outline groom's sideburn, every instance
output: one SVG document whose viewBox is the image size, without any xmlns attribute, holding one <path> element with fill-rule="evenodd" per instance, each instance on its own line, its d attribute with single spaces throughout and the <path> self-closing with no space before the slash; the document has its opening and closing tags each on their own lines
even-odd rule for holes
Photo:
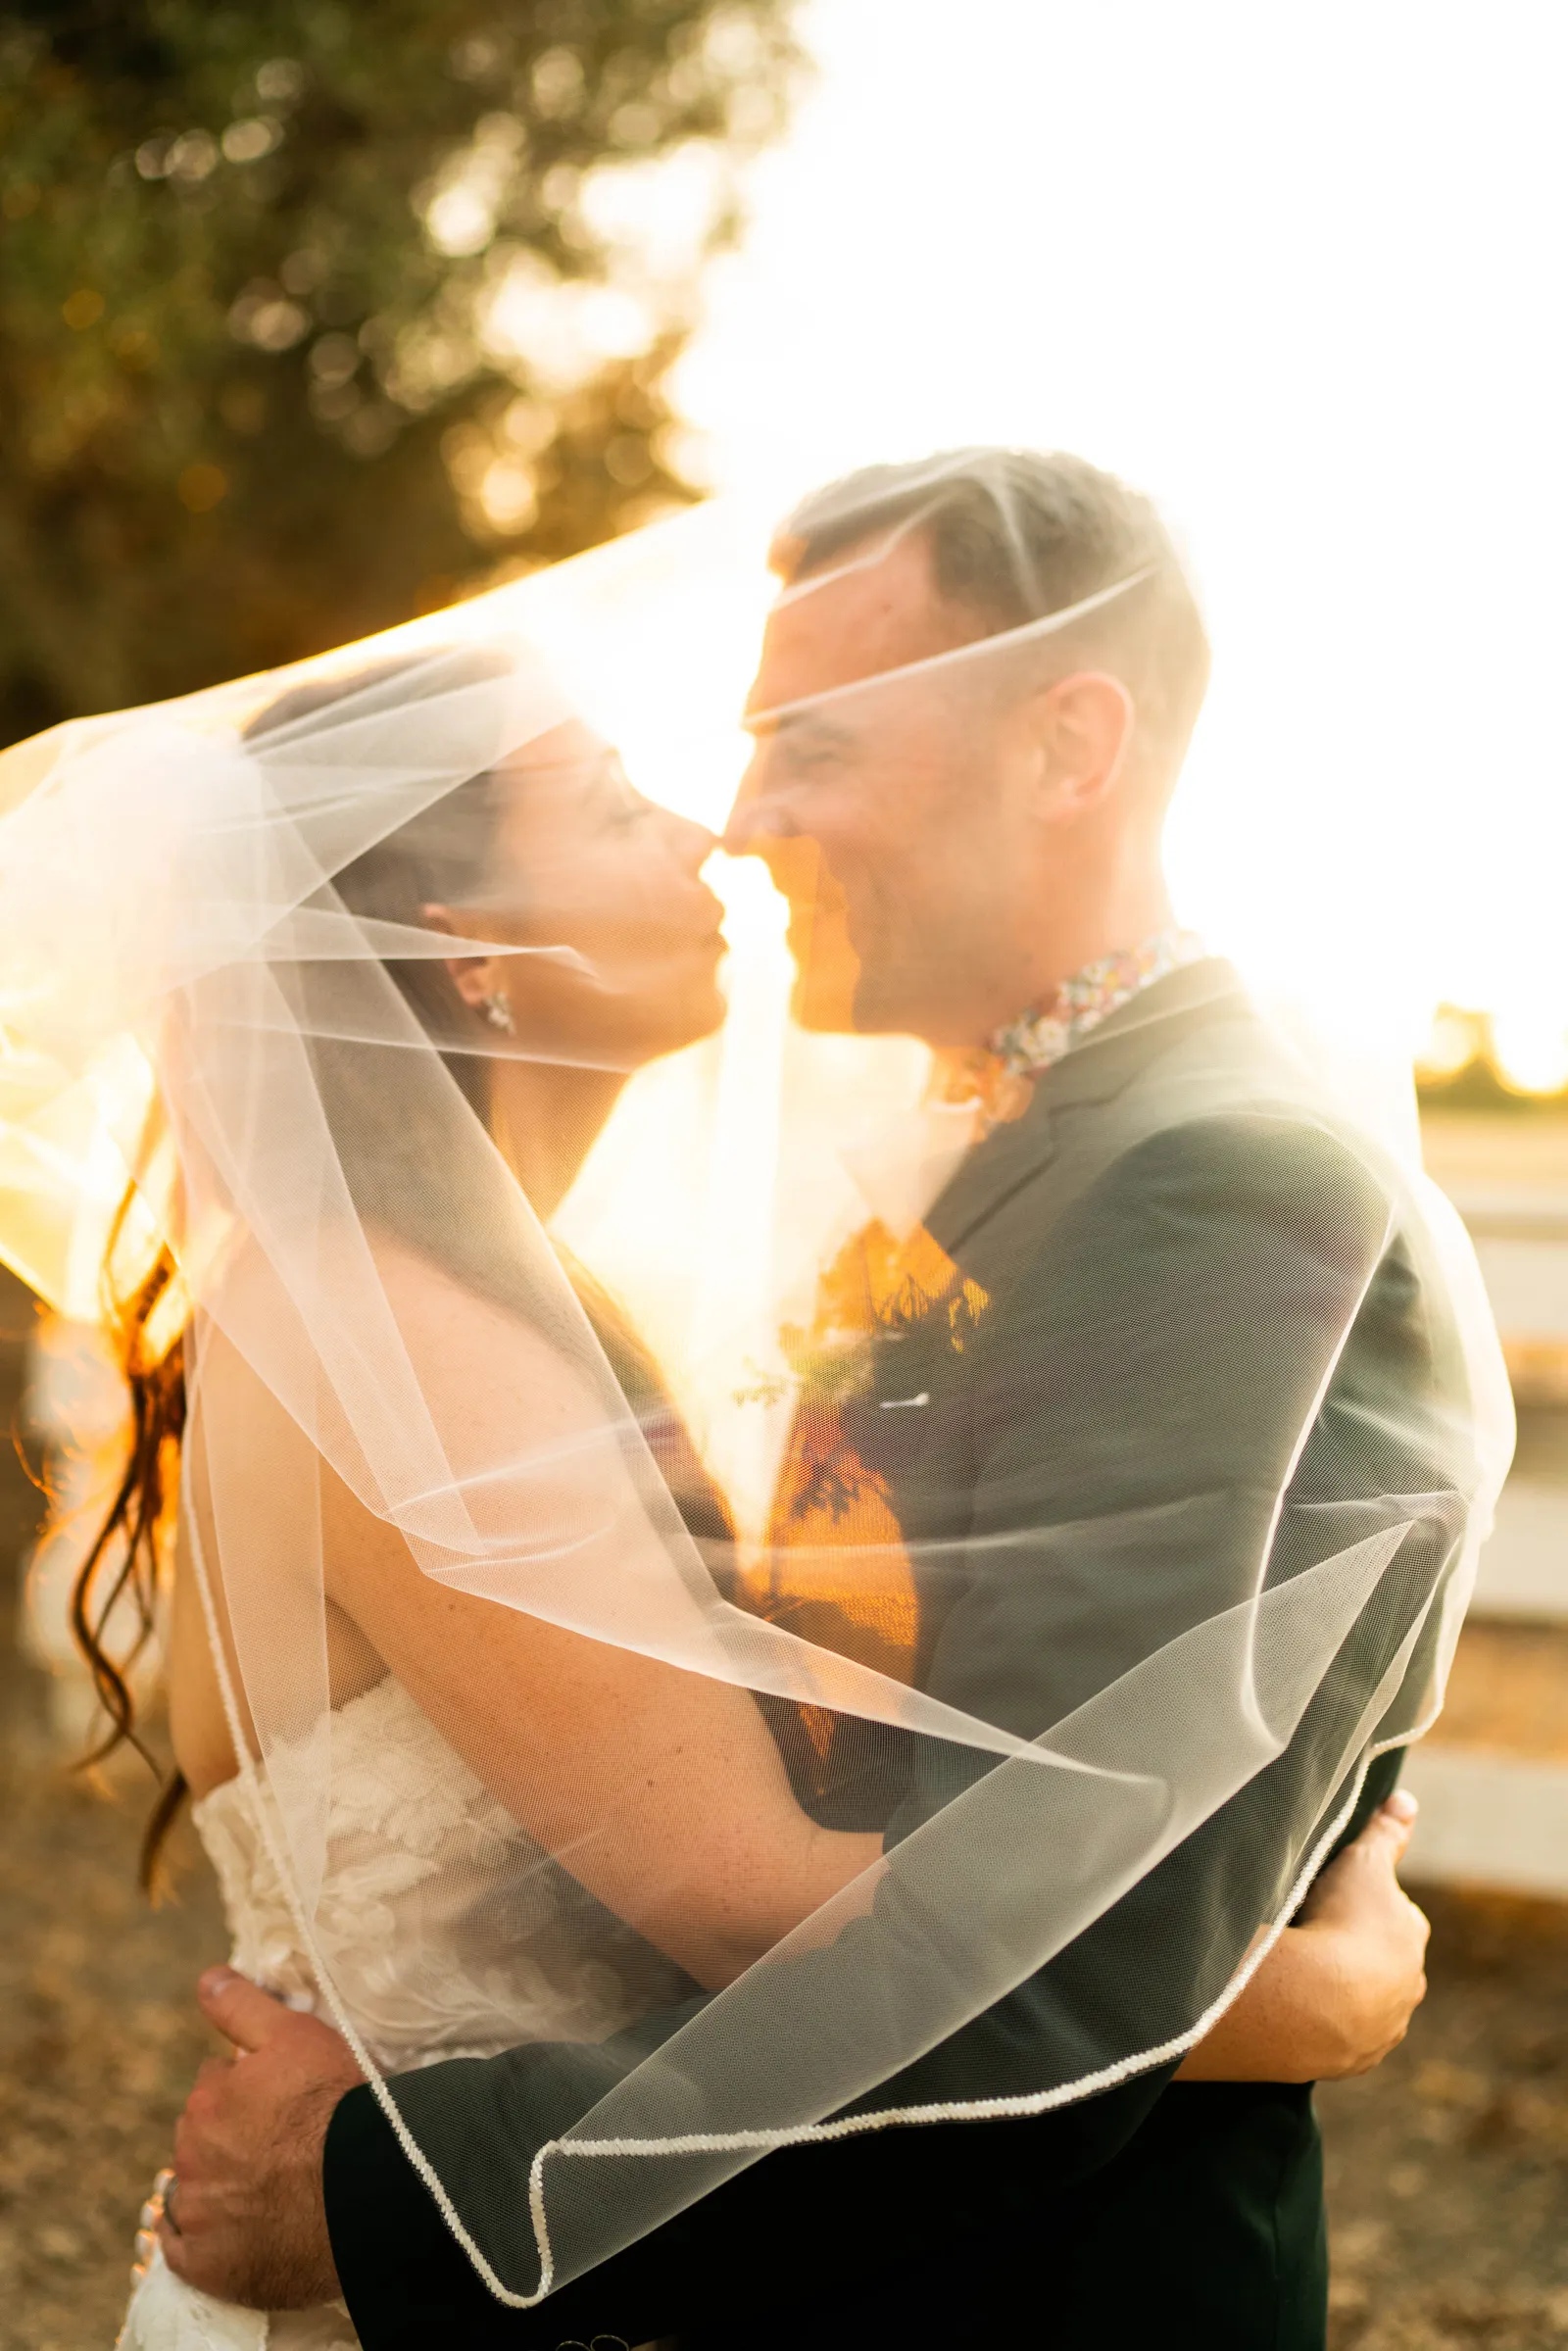
<svg viewBox="0 0 1568 2351">
<path fill-rule="evenodd" d="M 1457 1548 L 1459 1499 L 1471 1479 L 1459 1366 L 1434 1347 L 1422 1282 L 1397 1235 L 1363 1296 L 1388 1198 L 1305 1105 L 1301 1077 L 1273 1046 L 1228 967 L 1209 961 L 1156 983 L 1044 1079 L 1027 1113 L 972 1151 L 927 1217 L 929 1234 L 985 1311 L 985 1346 L 954 1347 L 951 1315 L 906 1318 L 841 1434 L 907 1543 L 915 1594 L 912 1676 L 936 1696 L 1032 1738 L 1208 1610 L 1217 1543 L 1256 1541 L 1248 1517 L 1195 1519 L 1190 1550 L 1168 1536 L 1153 1563 L 1137 1530 L 1169 1494 L 1246 1494 L 1263 1482 L 1323 1335 L 1290 1316 L 1340 1260 L 1353 1323 L 1290 1490 L 1275 1553 L 1288 1554 L 1324 1501 L 1351 1511 L 1391 1494 L 1454 1495 L 1408 1540 L 1430 1587 Z M 677 2338 L 690 2351 L 1041 2342 L 1104 2350 L 1322 2351 L 1328 2300 L 1321 2150 L 1308 2085 L 1174 2082 L 1170 2042 L 1191 2028 L 1193 1984 L 1213 1997 L 1201 1954 L 1201 1898 L 1250 1899 L 1292 1746 L 1019 1989 L 848 2110 L 851 2115 L 1015 2096 L 1094 2075 L 1099 2051 L 1083 2020 L 1120 2001 L 1144 2057 L 1099 2093 L 1010 2119 L 894 2124 L 769 2153 L 624 2251 L 523 2312 L 489 2296 L 365 2087 L 341 2102 L 327 2137 L 324 2189 L 338 2275 L 368 2351 Z M 600 2051 L 550 2043 L 400 2078 L 397 2101 L 445 2178 L 477 2146 L 536 2146 L 577 2119 L 638 2050 L 668 2036 L 702 1995 Z M 972 1750 L 838 1724 L 784 1740 L 802 1799 L 832 1826 L 879 1826 L 897 1842 L 990 1763 Z M 1392 1752 L 1324 1787 L 1322 1817 L 1354 1836 L 1397 1778 Z M 1180 1330 L 1195 1412 L 1169 1409 L 1170 1364 L 1147 1336 L 1162 1297 Z M 1159 1108 L 1195 1073 L 1219 1111 L 1183 1124 Z M 538 2275 L 524 2197 L 516 2182 L 513 2278 Z M 1086 1566 L 1070 1545 L 1088 1516 L 1126 1528 Z M 1031 2051 L 1056 2052 L 1051 2082 L 1030 2080 Z M 1292 1249 L 1315 1259 L 1293 1286 Z"/>
</svg>

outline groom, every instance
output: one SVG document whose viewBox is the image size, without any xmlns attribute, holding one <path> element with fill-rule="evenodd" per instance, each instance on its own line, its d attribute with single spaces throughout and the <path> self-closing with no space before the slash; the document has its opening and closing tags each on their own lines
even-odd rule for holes
<svg viewBox="0 0 1568 2351">
<path fill-rule="evenodd" d="M 1388 1494 L 1439 1497 L 1422 1535 L 1441 1573 L 1472 1472 L 1456 1369 L 1434 1355 L 1419 1273 L 1397 1240 L 1357 1307 L 1357 1283 L 1386 1208 L 1291 1099 L 1233 976 L 1175 926 L 1161 869 L 1161 824 L 1207 681 L 1203 629 L 1162 526 L 1145 500 L 1079 461 L 978 450 L 934 467 L 877 468 L 806 502 L 776 549 L 786 582 L 752 700 L 760 745 L 726 845 L 763 857 L 790 902 L 805 1025 L 910 1034 L 970 1056 L 993 1118 L 924 1220 L 946 1261 L 995 1300 L 989 1396 L 919 1330 L 898 1363 L 878 1362 L 870 1400 L 837 1432 L 881 1483 L 912 1552 L 957 1521 L 982 1537 L 1058 1530 L 1029 1573 L 997 1580 L 985 1542 L 919 1592 L 916 1679 L 936 1696 L 996 1718 L 1002 1660 L 1027 1737 L 1190 1622 L 1183 1603 L 1256 1534 L 1239 1504 L 1263 1482 L 1327 1321 L 1354 1321 L 1291 1487 L 1301 1513 L 1363 1510 Z M 1310 2059 L 1268 2081 L 1239 2042 L 1211 2079 L 1174 2081 L 1171 2060 L 1076 2103 L 1002 2121 L 938 2121 L 773 2152 L 636 2245 L 525 2313 L 487 2297 L 333 2034 L 228 1979 L 203 1993 L 211 2015 L 253 2055 L 198 2089 L 177 2146 L 181 2238 L 164 2238 L 172 2264 L 211 2288 L 260 2302 L 330 2292 L 333 2265 L 369 2350 L 676 2337 L 696 2351 L 1040 2341 L 1237 2351 L 1319 2351 L 1327 2280 Z M 1162 1924 L 1152 1878 L 1018 1990 L 906 2071 L 899 2105 L 1027 2094 L 1033 2036 L 1061 2027 L 1145 1918 L 1143 1949 Z M 963 724 L 838 690 L 986 643 L 1127 579 L 1136 584 L 1072 626 L 1054 657 L 977 698 Z M 406 2079 L 405 2108 L 432 2092 L 529 2140 L 574 2053 L 545 2048 Z M 851 1751 L 802 1790 L 843 1825 L 910 1822 L 920 1791 L 864 1778 Z M 1132 1148 L 1151 1090 L 1192 1071 L 1225 1085 L 1239 1114 Z M 1150 1543 L 1164 1499 L 1216 1494 L 1216 1513 Z M 1246 1862 L 1248 1790 L 1199 1834 Z M 1098 1514 L 1127 1531 L 1088 1562 L 1058 1534 Z M 1158 1967 L 1146 1968 L 1144 2050 L 1167 2038 Z M 1346 1837 L 1368 1820 L 1396 1776 L 1393 1756 L 1372 1768 Z M 1166 1297 L 1184 1350 L 1179 1370 L 1156 1345 Z M 1420 1995 L 1406 1952 L 1390 2011 Z M 981 1454 L 959 1432 L 991 1417 Z"/>
</svg>

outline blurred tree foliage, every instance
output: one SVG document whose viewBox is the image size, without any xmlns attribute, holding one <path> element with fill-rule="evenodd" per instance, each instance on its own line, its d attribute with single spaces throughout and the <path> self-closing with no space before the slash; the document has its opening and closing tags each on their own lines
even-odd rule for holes
<svg viewBox="0 0 1568 2351">
<path fill-rule="evenodd" d="M 175 693 L 338 643 L 447 600 L 509 558 L 536 563 L 574 551 L 690 495 L 662 383 L 682 339 L 698 262 L 733 226 L 735 161 L 776 129 L 795 64 L 783 0 L 0 0 L 0 741 L 73 714 Z"/>
</svg>

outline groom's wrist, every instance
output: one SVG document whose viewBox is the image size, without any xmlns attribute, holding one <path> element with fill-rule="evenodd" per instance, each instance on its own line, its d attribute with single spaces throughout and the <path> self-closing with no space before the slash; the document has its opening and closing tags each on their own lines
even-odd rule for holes
<svg viewBox="0 0 1568 2351">
<path fill-rule="evenodd" d="M 424 2184 L 411 2165 L 372 2088 L 362 2083 L 340 2097 L 328 2122 L 321 2157 L 323 2198 L 333 2258 L 345 2301 L 366 2351 L 398 2351 L 407 2342 L 452 2339 L 448 2329 L 469 2271 Z"/>
</svg>

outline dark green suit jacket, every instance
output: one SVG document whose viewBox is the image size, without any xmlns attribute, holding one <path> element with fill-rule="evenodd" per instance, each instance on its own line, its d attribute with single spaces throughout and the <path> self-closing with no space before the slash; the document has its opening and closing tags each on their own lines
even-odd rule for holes
<svg viewBox="0 0 1568 2351">
<path fill-rule="evenodd" d="M 1167 2085 L 1176 2061 L 1155 2056 L 1224 1985 L 1238 1954 L 1224 1921 L 1276 1917 L 1302 1866 L 1350 1832 L 1392 1783 L 1397 1761 L 1346 1755 L 1347 1732 L 1458 1548 L 1475 1469 L 1461 1358 L 1415 1237 L 1389 1227 L 1391 1186 L 1324 1118 L 1222 964 L 1192 966 L 1147 992 L 1043 1081 L 1028 1114 L 970 1153 L 927 1223 L 990 1303 L 960 1347 L 942 1303 L 888 1333 L 855 1437 L 889 1489 L 919 1572 L 922 1687 L 1031 1739 L 1162 1643 L 1250 1590 L 1262 1556 L 1279 1582 L 1395 1520 L 1412 1523 L 1383 1592 L 1311 1702 L 1293 1743 L 1050 1965 L 858 2104 L 863 2112 L 1038 2094 L 1096 2075 L 1113 2046 L 1126 2076 L 1096 2095 L 1004 2121 L 936 2121 L 776 2151 L 531 2312 L 506 2311 L 486 2294 L 404 2158 L 368 2090 L 342 2101 L 327 2138 L 325 2196 L 340 2278 L 368 2351 L 437 2340 L 524 2345 L 679 2334 L 697 2344 L 993 2341 L 1009 2311 L 1034 2311 L 1042 2340 L 1308 2351 L 1322 2340 L 1326 2276 L 1319 2150 L 1307 2090 L 1266 2085 Z M 516 2181 L 527 2158 L 701 2002 L 697 1993 L 600 2051 L 547 2044 L 400 2079 L 398 2101 L 440 2171 L 488 2205 L 514 2281 L 538 2274 Z M 846 1722 L 816 1806 L 824 1819 L 907 1835 L 992 1759 Z M 855 1967 L 854 1930 L 797 1968 L 803 2031 L 835 1968 Z M 493 2197 L 480 2172 L 513 2150 Z"/>
</svg>

